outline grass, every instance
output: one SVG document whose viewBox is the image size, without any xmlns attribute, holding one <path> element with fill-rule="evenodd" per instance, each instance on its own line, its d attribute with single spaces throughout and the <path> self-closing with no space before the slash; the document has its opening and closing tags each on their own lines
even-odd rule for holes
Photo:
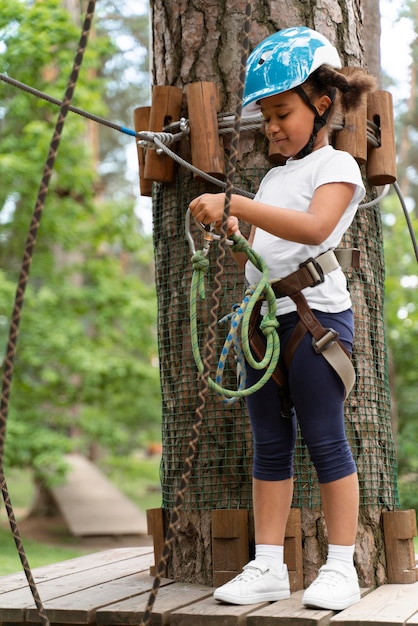
<svg viewBox="0 0 418 626">
<path fill-rule="evenodd" d="M 77 557 L 85 554 L 91 551 L 74 548 L 69 548 L 41 543 L 26 539 L 22 537 L 23 547 L 31 569 L 40 566 Z M 21 571 L 22 566 L 15 543 L 10 530 L 4 527 L 0 527 L 0 544 L 1 548 L 0 569 L 0 576 Z"/>
</svg>

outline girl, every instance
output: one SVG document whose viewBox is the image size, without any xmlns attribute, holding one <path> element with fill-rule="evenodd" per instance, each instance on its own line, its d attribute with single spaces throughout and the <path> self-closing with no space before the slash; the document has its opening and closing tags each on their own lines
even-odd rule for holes
<svg viewBox="0 0 418 626">
<path fill-rule="evenodd" d="M 348 153 L 335 150 L 328 142 L 328 122 L 332 109 L 341 108 L 343 112 L 358 107 L 362 94 L 374 87 L 374 79 L 361 72 L 346 78 L 336 70 L 341 67 L 337 51 L 325 37 L 305 26 L 281 30 L 258 45 L 248 58 L 243 109 L 249 112 L 262 111 L 267 138 L 287 160 L 285 165 L 271 169 L 264 178 L 254 200 L 233 194 L 227 233 L 239 233 L 239 219 L 252 225 L 248 243 L 266 260 L 271 280 L 287 276 L 304 262 L 337 247 L 350 224 L 365 192 L 358 166 Z M 304 606 L 341 610 L 360 600 L 359 584 L 353 560 L 358 516 L 359 496 L 356 468 L 344 430 L 344 386 L 341 379 L 322 354 L 315 352 L 310 334 L 304 334 L 289 364 L 283 356 L 299 317 L 293 300 L 288 297 L 278 297 L 277 308 L 281 348 L 280 367 L 287 377 L 295 411 L 290 414 L 282 408 L 276 384 L 272 379 L 260 390 L 248 398 L 247 403 L 254 438 L 253 499 L 255 530 L 255 559 L 245 566 L 241 574 L 215 591 L 214 598 L 224 602 L 246 604 L 283 599 L 290 596 L 287 568 L 283 561 L 284 534 L 293 492 L 293 454 L 296 436 L 296 418 L 317 473 L 329 541 L 327 561 L 302 597 Z M 316 317 L 325 328 L 333 328 L 347 351 L 351 351 L 353 336 L 353 316 L 344 274 L 339 266 L 322 277 L 321 283 L 303 290 L 303 294 Z M 190 209 L 197 222 L 221 224 L 224 207 L 224 194 L 203 194 L 191 202 Z M 259 281 L 259 271 L 241 254 L 236 254 L 236 261 L 244 267 L 248 284 Z M 247 366 L 248 385 L 253 385 L 261 374 Z"/>
</svg>

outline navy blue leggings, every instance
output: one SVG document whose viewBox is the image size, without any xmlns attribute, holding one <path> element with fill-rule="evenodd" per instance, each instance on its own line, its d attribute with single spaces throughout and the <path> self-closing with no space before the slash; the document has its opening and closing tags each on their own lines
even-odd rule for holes
<svg viewBox="0 0 418 626">
<path fill-rule="evenodd" d="M 271 378 L 262 389 L 247 398 L 247 405 L 252 427 L 254 446 L 253 475 L 256 479 L 271 481 L 288 479 L 293 476 L 293 457 L 297 431 L 296 418 L 299 423 L 303 440 L 307 446 L 320 483 L 327 483 L 347 476 L 357 471 L 346 437 L 344 423 L 344 389 L 342 381 L 323 356 L 316 353 L 312 346 L 312 336 L 307 332 L 298 347 L 292 360 L 288 374 L 289 384 L 295 408 L 293 417 L 282 417 L 281 404 L 276 383 Z M 340 339 L 347 349 L 351 351 L 353 339 L 353 313 L 351 309 L 340 313 L 313 312 L 325 328 L 332 328 L 338 332 Z M 284 351 L 299 318 L 296 312 L 278 317 L 281 352 L 281 367 L 286 370 L 283 360 Z M 252 368 L 247 363 L 247 386 L 253 385 L 261 376 L 261 372 Z"/>
</svg>

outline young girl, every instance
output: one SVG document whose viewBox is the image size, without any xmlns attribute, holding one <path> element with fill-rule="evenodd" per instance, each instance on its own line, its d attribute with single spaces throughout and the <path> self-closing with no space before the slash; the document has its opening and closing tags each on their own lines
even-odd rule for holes
<svg viewBox="0 0 418 626">
<path fill-rule="evenodd" d="M 374 87 L 374 80 L 361 72 L 346 78 L 336 70 L 341 67 L 337 51 L 324 36 L 306 27 L 295 27 L 280 31 L 260 43 L 248 58 L 243 111 L 262 111 L 267 137 L 280 154 L 287 158 L 285 165 L 271 169 L 264 178 L 254 200 L 233 194 L 227 233 L 239 233 L 239 219 L 252 225 L 248 243 L 266 260 L 271 280 L 285 277 L 306 261 L 337 247 L 350 224 L 365 192 L 358 166 L 350 155 L 329 146 L 327 124 L 332 108 L 347 110 L 357 108 L 363 93 Z M 345 392 L 342 380 L 321 353 L 315 351 L 309 332 L 303 336 L 290 362 L 286 363 L 283 355 L 299 318 L 293 299 L 280 297 L 276 300 L 281 348 L 280 367 L 286 376 L 294 405 L 294 413 L 283 411 L 276 383 L 272 379 L 260 390 L 247 399 L 254 443 L 253 478 L 253 499 L 255 530 L 255 559 L 245 566 L 241 574 L 215 591 L 216 600 L 238 604 L 280 600 L 290 596 L 287 568 L 283 561 L 284 534 L 293 492 L 293 454 L 296 437 L 296 418 L 317 473 L 329 541 L 327 561 L 312 584 L 303 593 L 304 606 L 341 610 L 360 600 L 359 584 L 353 560 L 358 516 L 359 496 L 356 468 L 345 434 L 343 405 Z M 353 337 L 353 315 L 343 270 L 339 266 L 323 276 L 320 284 L 302 290 L 312 311 L 324 328 L 333 328 L 347 351 L 351 352 Z M 224 207 L 224 194 L 203 194 L 191 202 L 190 209 L 197 222 L 221 224 Z M 237 262 L 244 267 L 248 284 L 258 283 L 260 272 L 241 254 L 236 254 Z M 255 383 L 261 374 L 247 365 L 248 386 Z"/>
</svg>

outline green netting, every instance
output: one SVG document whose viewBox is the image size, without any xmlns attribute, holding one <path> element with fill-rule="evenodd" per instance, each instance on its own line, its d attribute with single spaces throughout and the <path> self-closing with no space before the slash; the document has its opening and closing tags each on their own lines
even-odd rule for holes
<svg viewBox="0 0 418 626">
<path fill-rule="evenodd" d="M 192 274 L 191 253 L 185 237 L 184 218 L 190 200 L 205 191 L 219 191 L 196 181 L 182 171 L 173 185 L 154 184 L 153 218 L 159 317 L 159 349 L 163 404 L 163 414 L 161 479 L 164 509 L 173 509 L 176 499 L 197 404 L 198 375 L 192 354 L 189 324 L 189 294 Z M 359 209 L 354 223 L 341 246 L 358 246 L 362 252 L 361 270 L 350 270 L 348 277 L 355 310 L 356 332 L 353 358 L 357 373 L 357 382 L 346 404 L 346 423 L 348 436 L 358 467 L 362 505 L 376 505 L 392 509 L 398 507 L 397 486 L 397 468 L 392 432 L 383 313 L 384 268 L 379 207 Z M 252 508 L 251 490 L 252 445 L 250 428 L 244 401 L 240 400 L 235 404 L 224 404 L 213 392 L 209 391 L 191 478 L 185 497 L 184 509 Z M 303 442 L 299 436 L 295 458 L 295 484 L 293 507 L 312 507 L 320 504 L 318 483 Z M 243 273 L 226 254 L 218 319 L 229 312 L 233 304 L 241 301 L 244 293 Z M 210 269 L 206 279 L 207 297 L 199 308 L 198 325 L 202 350 L 205 344 L 212 300 L 210 296 L 216 269 L 217 244 L 213 244 L 210 253 Z M 237 172 L 235 185 L 250 191 L 256 190 L 265 170 L 258 168 Z M 232 361 L 224 385 L 236 387 L 234 365 Z M 202 249 L 201 233 L 191 219 L 196 249 Z M 217 356 L 213 366 L 213 377 L 224 336 L 221 331 L 218 338 Z"/>
</svg>

